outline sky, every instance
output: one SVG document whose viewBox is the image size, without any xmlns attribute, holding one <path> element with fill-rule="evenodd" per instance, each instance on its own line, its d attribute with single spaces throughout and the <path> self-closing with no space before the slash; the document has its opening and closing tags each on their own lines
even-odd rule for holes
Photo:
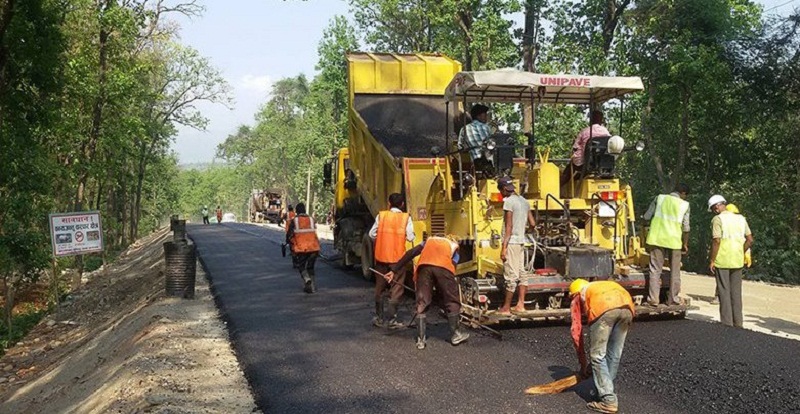
<svg viewBox="0 0 800 414">
<path fill-rule="evenodd" d="M 181 26 L 181 42 L 196 49 L 219 69 L 231 87 L 234 101 L 232 110 L 220 104 L 199 103 L 197 108 L 210 120 L 205 132 L 187 128 L 180 128 L 172 148 L 178 155 L 180 164 L 213 162 L 217 145 L 242 124 L 253 125 L 255 115 L 263 103 L 267 101 L 272 83 L 282 78 L 304 74 L 309 78 L 314 77 L 317 58 L 317 46 L 328 23 L 336 15 L 350 16 L 346 0 L 198 0 L 205 8 L 203 15 L 192 19 L 176 19 Z M 786 16 L 796 7 L 800 7 L 800 0 L 758 0 L 768 14 Z"/>
</svg>

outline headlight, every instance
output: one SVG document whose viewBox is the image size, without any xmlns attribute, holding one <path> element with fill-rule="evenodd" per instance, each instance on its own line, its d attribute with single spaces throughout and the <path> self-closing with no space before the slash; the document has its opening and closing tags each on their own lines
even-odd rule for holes
<svg viewBox="0 0 800 414">
<path fill-rule="evenodd" d="M 492 151 L 496 148 L 496 143 L 494 139 L 487 139 L 484 144 L 485 149 Z"/>
</svg>

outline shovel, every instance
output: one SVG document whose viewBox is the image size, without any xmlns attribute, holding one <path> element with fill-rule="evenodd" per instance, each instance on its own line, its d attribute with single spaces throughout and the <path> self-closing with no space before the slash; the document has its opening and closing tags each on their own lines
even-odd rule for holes
<svg viewBox="0 0 800 414">
<path fill-rule="evenodd" d="M 581 375 L 576 372 L 565 378 L 548 383 L 530 387 L 525 390 L 525 394 L 534 395 L 554 394 L 559 393 L 569 388 L 578 384 L 581 380 Z"/>
</svg>

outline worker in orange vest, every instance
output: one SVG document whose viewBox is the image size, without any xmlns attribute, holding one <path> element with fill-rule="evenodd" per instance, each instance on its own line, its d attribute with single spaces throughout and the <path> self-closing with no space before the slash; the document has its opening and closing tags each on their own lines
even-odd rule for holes
<svg viewBox="0 0 800 414">
<path fill-rule="evenodd" d="M 220 206 L 221 205 L 218 205 L 215 212 L 216 214 L 217 224 L 221 224 L 222 220 L 222 210 Z"/>
<path fill-rule="evenodd" d="M 295 207 L 296 215 L 289 225 L 286 235 L 286 241 L 291 247 L 292 257 L 294 265 L 300 272 L 304 285 L 304 290 L 307 294 L 316 292 L 314 266 L 320 250 L 320 246 L 316 231 L 316 224 L 313 218 L 307 215 L 304 203 L 300 203 Z"/>
<path fill-rule="evenodd" d="M 620 285 L 613 281 L 601 281 L 589 282 L 583 279 L 576 279 L 570 284 L 569 293 L 572 298 L 571 307 L 571 332 L 574 345 L 576 349 L 581 367 L 581 373 L 584 378 L 593 375 L 599 401 L 588 402 L 587 407 L 592 410 L 604 413 L 616 413 L 618 409 L 618 402 L 613 383 L 616 376 L 625 340 L 635 314 L 635 308 L 630 294 Z M 586 315 L 589 326 L 591 369 L 587 363 L 584 350 L 582 316 Z"/>
<path fill-rule="evenodd" d="M 395 264 L 399 261 L 406 251 L 406 241 L 411 242 L 415 241 L 415 235 L 412 222 L 408 213 L 404 213 L 405 205 L 405 199 L 403 195 L 398 193 L 392 193 L 388 199 L 388 210 L 382 211 L 376 216 L 375 221 L 369 233 L 370 238 L 375 242 L 374 251 L 375 269 L 382 273 L 386 273 Z M 397 318 L 398 307 L 403 296 L 407 270 L 403 267 L 398 269 L 391 284 L 382 277 L 376 277 L 374 294 L 376 315 L 373 320 L 373 325 L 377 327 L 387 327 L 394 330 L 405 326 Z M 386 315 L 384 314 L 383 295 L 387 288 L 389 292 L 389 303 Z M 385 320 L 384 316 L 388 316 L 388 321 Z"/>
<path fill-rule="evenodd" d="M 420 256 L 414 275 L 414 280 L 416 289 L 416 306 L 418 329 L 418 335 L 416 341 L 417 349 L 423 350 L 426 346 L 426 313 L 432 301 L 434 285 L 441 298 L 441 305 L 446 312 L 451 334 L 450 341 L 452 345 L 457 345 L 467 340 L 470 336 L 460 328 L 460 312 L 461 308 L 458 284 L 455 277 L 455 266 L 459 261 L 457 237 L 451 235 L 445 237 L 430 237 L 421 244 L 407 251 L 385 276 L 390 283 L 394 278 L 395 273 L 401 269 L 415 257 Z"/>
<path fill-rule="evenodd" d="M 290 224 L 290 223 L 296 216 L 296 214 L 292 205 L 288 205 L 287 207 L 287 211 L 284 216 L 283 218 L 285 222 L 284 224 L 285 226 L 285 231 L 288 232 Z"/>
</svg>

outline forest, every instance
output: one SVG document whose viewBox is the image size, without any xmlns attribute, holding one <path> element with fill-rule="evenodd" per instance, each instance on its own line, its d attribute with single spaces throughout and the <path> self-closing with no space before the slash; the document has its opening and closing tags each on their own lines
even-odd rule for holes
<svg viewBox="0 0 800 414">
<path fill-rule="evenodd" d="M 632 185 L 639 215 L 655 195 L 669 191 L 680 181 L 691 186 L 692 230 L 685 270 L 705 272 L 710 232 L 706 201 L 711 194 L 722 194 L 746 215 L 756 239 L 749 278 L 782 283 L 800 283 L 800 7 L 785 17 L 774 16 L 754 1 L 739 0 L 348 0 L 349 16 L 332 16 L 317 47 L 318 61 L 312 71 L 276 81 L 252 124 L 238 126 L 216 149 L 221 162 L 203 169 L 181 168 L 171 147 L 179 127 L 203 129 L 208 121 L 196 107 L 201 101 L 231 106 L 231 88 L 213 63 L 180 41 L 175 16 L 201 17 L 203 6 L 195 0 L 0 0 L 0 211 L 0 275 L 6 306 L 3 319 L 10 323 L 14 291 L 36 282 L 46 270 L 68 268 L 90 270 L 143 235 L 165 224 L 172 213 L 196 220 L 203 205 L 221 204 L 243 218 L 250 188 L 282 188 L 289 203 L 308 201 L 312 212 L 322 219 L 330 207 L 331 193 L 322 184 L 322 164 L 347 141 L 346 51 L 442 53 L 461 62 L 464 71 L 512 67 L 533 72 L 642 77 L 646 90 L 620 105 L 606 107 L 609 128 L 630 142 L 644 140 L 647 150 L 623 160 L 622 177 Z M 52 260 L 48 226 L 50 212 L 98 210 L 102 217 L 106 251 L 103 255 Z M 587 121 L 585 107 L 538 108 L 536 115 L 537 142 L 566 157 L 573 136 Z M 521 131 L 524 115 L 520 108 L 500 106 L 492 116 L 510 132 Z"/>
</svg>

